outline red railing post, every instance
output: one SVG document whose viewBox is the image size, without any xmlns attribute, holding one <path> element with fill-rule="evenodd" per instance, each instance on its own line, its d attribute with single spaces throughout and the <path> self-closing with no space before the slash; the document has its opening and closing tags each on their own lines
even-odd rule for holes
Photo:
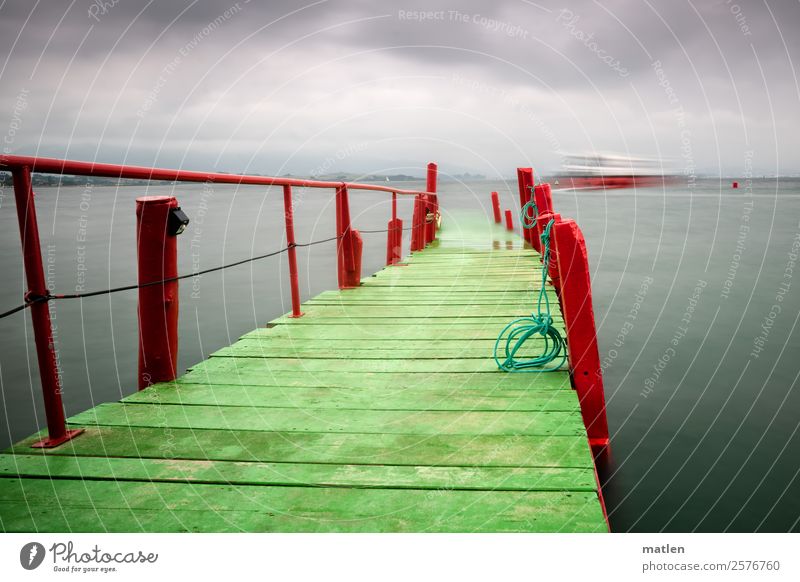
<svg viewBox="0 0 800 582">
<path fill-rule="evenodd" d="M 337 234 L 338 239 L 337 244 L 338 281 L 340 289 L 359 287 L 361 278 L 361 261 L 363 242 L 357 230 L 351 228 L 349 207 L 348 190 L 346 185 L 342 184 L 336 188 L 336 212 Z"/>
<path fill-rule="evenodd" d="M 138 308 L 139 334 L 138 388 L 142 390 L 155 383 L 174 380 L 177 372 L 179 295 L 177 280 L 160 284 L 148 285 L 149 283 L 177 277 L 177 237 L 169 232 L 170 214 L 179 205 L 173 196 L 146 196 L 136 199 L 138 279 L 140 287 Z"/>
<path fill-rule="evenodd" d="M 512 213 L 510 209 L 506 209 L 505 212 L 505 216 L 506 226 L 507 230 L 512 231 L 514 230 Z"/>
<path fill-rule="evenodd" d="M 31 178 L 30 168 L 25 166 L 13 169 L 12 174 L 23 256 L 23 260 L 28 289 L 26 301 L 35 301 L 30 308 L 48 430 L 48 436 L 32 445 L 37 448 L 51 448 L 59 445 L 82 433 L 83 429 L 67 430 L 61 394 L 62 394 L 58 364 L 54 343 L 48 302 L 45 298 L 50 294 L 46 286 Z"/>
<path fill-rule="evenodd" d="M 397 217 L 397 194 L 392 192 L 392 217 L 388 223 L 387 242 L 387 251 L 386 266 L 398 263 L 401 258 L 402 254 L 402 235 L 403 221 Z"/>
<path fill-rule="evenodd" d="M 425 216 L 425 205 L 423 199 L 423 195 L 419 194 L 415 196 L 412 215 L 411 238 L 411 251 L 417 251 L 421 250 L 425 247 L 424 240 Z"/>
<path fill-rule="evenodd" d="M 534 186 L 533 199 L 537 208 L 537 215 L 549 214 L 553 214 L 553 208 L 551 192 L 551 188 L 549 184 L 545 183 Z M 531 229 L 532 235 L 540 243 L 543 230 L 543 226 L 546 226 L 547 222 L 542 223 L 537 219 L 535 228 Z"/>
<path fill-rule="evenodd" d="M 292 318 L 297 318 L 303 315 L 300 308 L 299 281 L 298 276 L 296 250 L 296 243 L 294 229 L 293 214 L 292 191 L 289 185 L 283 185 L 284 205 L 285 227 L 288 250 L 287 251 L 290 281 L 292 309 Z"/>
<path fill-rule="evenodd" d="M 426 195 L 426 218 L 425 241 L 426 245 L 436 239 L 437 220 L 438 214 L 438 197 L 435 193 L 437 192 L 437 186 L 438 168 L 435 163 L 429 163 L 427 167 L 426 186 L 426 191 L 434 194 Z M 433 219 L 431 222 L 427 222 L 427 217 L 428 213 L 432 213 Z"/>
<path fill-rule="evenodd" d="M 501 218 L 501 211 L 499 199 L 499 196 L 497 192 L 492 192 L 491 197 L 493 213 L 495 223 L 500 224 L 502 219 Z"/>
<path fill-rule="evenodd" d="M 557 292 L 560 293 L 561 285 L 558 272 L 557 255 L 557 250 L 554 244 L 550 245 L 550 259 L 548 267 L 548 273 Z M 548 212 L 544 214 L 537 214 L 536 231 L 540 233 L 545 230 L 550 220 L 554 220 L 556 224 L 562 221 L 560 214 Z M 543 262 L 543 255 L 541 259 Z"/>
<path fill-rule="evenodd" d="M 551 242 L 555 247 L 561 287 L 560 297 L 566 329 L 570 369 L 573 386 L 579 398 L 583 420 L 594 455 L 602 453 L 609 440 L 602 376 L 593 310 L 590 276 L 585 239 L 574 220 L 563 220 L 554 224 L 551 233 Z"/>
<path fill-rule="evenodd" d="M 517 168 L 518 184 L 519 189 L 520 207 L 521 208 L 530 201 L 532 193 L 531 190 L 534 184 L 534 177 L 532 168 Z M 533 229 L 523 229 L 523 235 L 525 240 L 539 252 L 541 252 L 541 248 L 540 241 Z"/>
</svg>

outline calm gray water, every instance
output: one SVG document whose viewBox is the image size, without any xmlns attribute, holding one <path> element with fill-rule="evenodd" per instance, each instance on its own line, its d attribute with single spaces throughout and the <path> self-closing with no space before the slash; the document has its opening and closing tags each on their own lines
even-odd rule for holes
<svg viewBox="0 0 800 582">
<path fill-rule="evenodd" d="M 800 279 L 794 264 L 800 243 L 800 180 L 758 180 L 751 188 L 730 189 L 730 181 L 704 180 L 693 189 L 682 188 L 555 193 L 556 210 L 579 221 L 588 242 L 614 457 L 601 478 L 614 531 L 783 531 L 800 529 L 800 435 L 800 396 L 795 388 L 800 370 Z M 193 222 L 179 240 L 179 271 L 190 272 L 283 247 L 281 190 L 194 185 L 149 187 L 36 188 L 44 257 L 51 289 L 73 293 L 78 284 L 89 290 L 136 282 L 134 198 L 146 194 L 175 194 Z M 55 326 L 68 415 L 134 392 L 137 342 L 135 291 L 57 304 Z M 284 255 L 203 277 L 197 288 L 190 279 L 181 285 L 180 370 L 290 308 Z M 34 350 L 27 315 L 19 314 L 0 321 L 0 384 L 3 412 L 0 422 L 0 447 L 33 433 L 44 423 Z M 24 289 L 13 195 L 6 189 L 0 202 L 0 311 L 19 303 Z M 334 235 L 333 193 L 321 191 L 298 191 L 297 241 L 322 239 Z M 514 208 L 515 183 L 441 184 L 443 212 L 465 208 L 488 209 L 490 190 L 502 192 L 504 207 Z M 333 243 L 300 250 L 303 299 L 336 286 Z M 351 195 L 353 223 L 361 229 L 385 228 L 390 209 L 387 195 L 363 193 Z M 365 234 L 364 274 L 380 269 L 385 257 L 385 234 Z M 410 220 L 410 200 L 401 200 L 400 213 Z"/>
</svg>

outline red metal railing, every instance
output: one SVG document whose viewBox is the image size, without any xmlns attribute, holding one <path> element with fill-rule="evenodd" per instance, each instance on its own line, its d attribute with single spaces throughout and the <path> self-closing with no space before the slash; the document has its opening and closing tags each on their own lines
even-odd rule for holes
<svg viewBox="0 0 800 582">
<path fill-rule="evenodd" d="M 292 199 L 292 187 L 336 189 L 337 260 L 340 289 L 357 286 L 360 280 L 362 241 L 358 231 L 351 227 L 348 196 L 350 189 L 392 193 L 392 215 L 387 232 L 387 264 L 394 264 L 400 257 L 402 222 L 397 218 L 396 195 L 414 195 L 415 199 L 412 227 L 412 250 L 420 250 L 436 237 L 438 202 L 436 193 L 437 167 L 432 163 L 428 165 L 426 191 L 408 190 L 384 185 L 203 172 L 6 155 L 0 155 L 0 169 L 12 173 L 28 291 L 25 296 L 26 305 L 30 307 L 49 435 L 33 446 L 54 447 L 67 441 L 83 431 L 67 430 L 48 302 L 52 297 L 46 286 L 31 178 L 31 172 L 129 179 L 158 180 L 264 186 L 282 186 L 293 317 L 301 317 Z M 178 204 L 173 197 L 144 197 L 137 200 L 137 250 L 139 266 L 139 387 L 143 388 L 155 382 L 174 379 L 176 375 L 178 290 L 177 271 L 177 245 L 169 230 L 170 213 Z"/>
</svg>

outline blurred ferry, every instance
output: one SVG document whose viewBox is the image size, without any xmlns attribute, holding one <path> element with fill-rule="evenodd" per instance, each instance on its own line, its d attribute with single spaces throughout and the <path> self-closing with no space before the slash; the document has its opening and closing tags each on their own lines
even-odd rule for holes
<svg viewBox="0 0 800 582">
<path fill-rule="evenodd" d="M 675 180 L 677 176 L 674 171 L 666 167 L 664 161 L 657 158 L 627 156 L 615 154 L 593 152 L 586 154 L 563 154 L 564 160 L 561 171 L 555 182 L 560 188 L 591 189 L 601 189 L 658 186 Z"/>
</svg>

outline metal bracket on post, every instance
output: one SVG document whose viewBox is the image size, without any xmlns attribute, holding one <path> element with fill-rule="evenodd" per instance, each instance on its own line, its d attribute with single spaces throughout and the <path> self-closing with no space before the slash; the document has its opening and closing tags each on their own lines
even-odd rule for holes
<svg viewBox="0 0 800 582">
<path fill-rule="evenodd" d="M 340 289 L 359 287 L 361 278 L 361 262 L 363 243 L 362 239 L 357 230 L 351 228 L 350 219 L 348 193 L 347 186 L 343 184 L 336 188 L 336 212 L 338 245 L 337 243 L 337 251 L 338 281 Z"/>
<path fill-rule="evenodd" d="M 138 279 L 140 286 L 138 309 L 139 333 L 138 388 L 142 390 L 156 383 L 174 380 L 177 374 L 179 296 L 177 279 L 156 285 L 151 283 L 177 277 L 177 231 L 172 229 L 174 210 L 179 209 L 176 198 L 168 196 L 146 196 L 136 199 Z"/>
<path fill-rule="evenodd" d="M 518 184 L 519 190 L 520 210 L 530 201 L 534 184 L 534 177 L 532 168 L 517 168 Z M 540 240 L 537 234 L 533 232 L 533 229 L 523 229 L 523 237 L 534 249 L 541 253 L 541 245 Z"/>
<path fill-rule="evenodd" d="M 69 440 L 82 433 L 83 429 L 68 430 L 61 396 L 62 392 L 57 356 L 53 338 L 49 302 L 44 300 L 31 303 L 30 309 L 48 430 L 48 436 L 32 445 L 35 448 L 53 448 Z M 49 297 L 49 291 L 46 286 L 31 178 L 31 171 L 28 166 L 12 169 L 12 175 L 23 256 L 23 262 L 28 288 L 26 298 L 37 297 Z"/>
<path fill-rule="evenodd" d="M 583 420 L 593 453 L 597 456 L 603 453 L 609 442 L 609 437 L 602 376 L 593 310 L 590 276 L 585 240 L 574 220 L 563 220 L 554 224 L 551 232 L 552 238 L 551 244 L 555 246 L 561 289 L 560 297 L 567 334 L 567 341 L 572 382 L 579 398 Z"/>
</svg>

